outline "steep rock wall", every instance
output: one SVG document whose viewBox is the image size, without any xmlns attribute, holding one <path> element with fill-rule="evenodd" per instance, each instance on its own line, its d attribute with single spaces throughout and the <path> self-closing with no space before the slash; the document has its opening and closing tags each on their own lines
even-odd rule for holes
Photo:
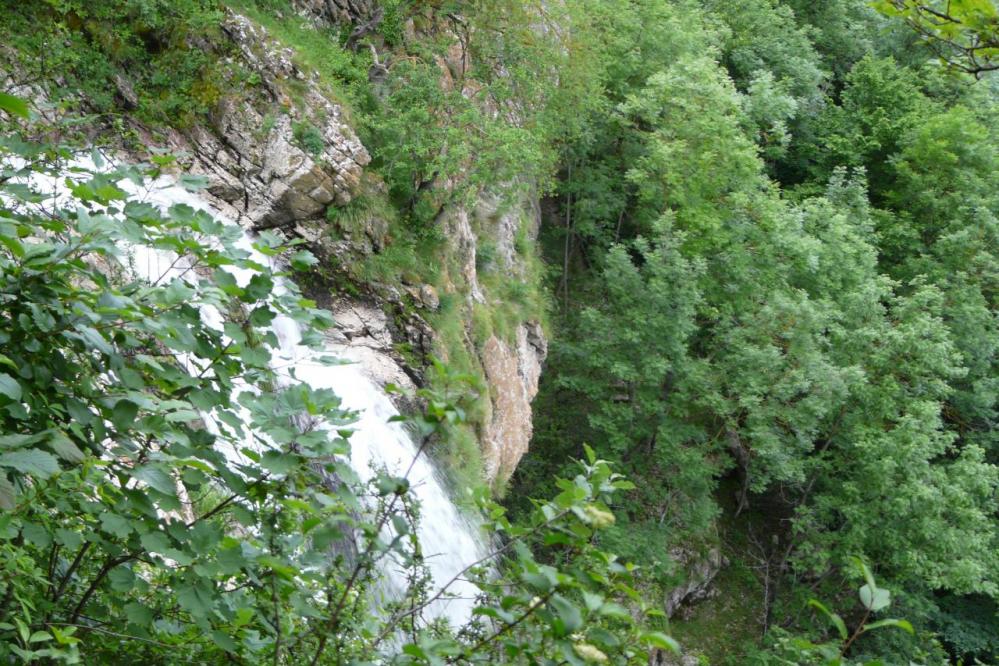
<svg viewBox="0 0 999 666">
<path fill-rule="evenodd" d="M 538 383 L 547 351 L 547 339 L 538 321 L 520 321 L 513 328 L 512 335 L 502 336 L 492 333 L 475 348 L 489 388 L 490 396 L 489 406 L 480 436 L 485 474 L 488 480 L 502 484 L 508 479 L 527 450 L 533 431 L 531 404 L 538 391 Z M 477 303 L 486 303 L 489 299 L 488 289 L 480 282 L 478 254 L 481 245 L 488 240 L 493 248 L 495 268 L 510 281 L 533 279 L 515 248 L 517 235 L 526 221 L 528 237 L 534 238 L 537 234 L 540 216 L 537 198 L 523 195 L 516 204 L 504 207 L 496 195 L 482 197 L 472 211 L 456 209 L 443 217 L 460 269 L 460 281 L 465 285 L 466 311 Z"/>
<path fill-rule="evenodd" d="M 378 179 L 366 169 L 372 158 L 347 120 L 345 110 L 325 94 L 316 74 L 297 65 L 294 51 L 247 17 L 228 11 L 222 29 L 241 61 L 259 80 L 259 86 L 239 88 L 219 103 L 209 121 L 183 129 L 134 127 L 149 145 L 160 145 L 182 156 L 180 164 L 186 171 L 207 177 L 207 193 L 222 211 L 248 228 L 273 230 L 306 240 L 321 260 L 320 269 L 306 287 L 310 295 L 333 312 L 340 330 L 333 332 L 346 356 L 361 363 L 374 380 L 412 390 L 426 381 L 425 368 L 434 356 L 446 361 L 456 352 L 454 341 L 446 342 L 430 322 L 445 297 L 460 304 L 445 316 L 460 318 L 462 354 L 473 359 L 474 371 L 484 379 L 483 412 L 473 427 L 481 449 L 481 471 L 487 484 L 501 485 L 512 473 L 529 444 L 532 431 L 531 406 L 547 349 L 544 331 L 534 316 L 507 323 L 506 330 L 478 335 L 473 320 L 476 309 L 502 307 L 504 298 L 499 292 L 504 282 L 536 280 L 528 268 L 528 256 L 518 242 L 534 242 L 540 218 L 536 195 L 517 193 L 515 185 L 499 186 L 470 205 L 446 205 L 437 218 L 445 232 L 441 255 L 458 269 L 446 279 L 440 295 L 431 285 L 358 280 L 350 269 L 392 244 L 387 222 L 374 214 L 358 229 L 339 229 L 328 221 L 327 211 L 344 207 L 367 188 L 379 190 Z M 382 19 L 377 3 L 360 0 L 299 0 L 293 4 L 316 24 L 348 26 L 360 35 Z M 479 266 L 485 245 L 492 257 L 490 285 L 479 279 Z M 315 130 L 312 145 L 306 145 L 296 133 L 302 126 Z M 119 95 L 129 96 L 128 79 L 120 77 Z M 416 409 L 419 405 L 401 398 L 403 408 Z M 442 64 L 442 77 L 448 77 L 448 67 Z"/>
<path fill-rule="evenodd" d="M 244 224 L 254 228 L 285 227 L 323 217 L 328 206 L 347 204 L 356 192 L 365 167 L 371 158 L 351 127 L 343 120 L 343 110 L 320 93 L 313 74 L 301 71 L 294 63 L 291 50 L 271 39 L 263 29 L 241 15 L 229 14 L 223 26 L 224 34 L 237 45 L 245 65 L 258 75 L 262 85 L 221 101 L 209 125 L 197 125 L 185 131 L 169 130 L 170 148 L 190 155 L 189 171 L 209 177 L 208 192 L 228 206 L 227 212 Z M 319 132 L 312 152 L 295 140 L 294 126 L 300 123 Z M 289 82 L 303 82 L 304 95 L 293 103 L 286 92 Z M 272 113 L 275 105 L 285 112 Z"/>
</svg>

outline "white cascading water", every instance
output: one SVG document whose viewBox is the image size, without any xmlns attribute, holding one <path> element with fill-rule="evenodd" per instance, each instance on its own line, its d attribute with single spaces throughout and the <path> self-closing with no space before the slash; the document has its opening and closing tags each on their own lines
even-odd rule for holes
<svg viewBox="0 0 999 666">
<path fill-rule="evenodd" d="M 384 391 L 369 379 L 357 364 L 327 365 L 318 360 L 324 356 L 349 356 L 349 352 L 332 345 L 318 352 L 301 344 L 302 332 L 298 323 L 288 317 L 278 316 L 271 325 L 281 345 L 272 362 L 274 369 L 291 383 L 292 376 L 314 388 L 331 390 L 341 399 L 343 407 L 357 413 L 357 421 L 351 425 L 351 466 L 363 482 L 370 480 L 379 468 L 399 477 L 409 471 L 408 481 L 420 505 L 419 541 L 432 579 L 431 595 L 436 595 L 444 585 L 448 591 L 428 607 L 425 613 L 427 619 L 446 618 L 454 628 L 465 624 L 470 618 L 478 588 L 461 575 L 467 567 L 483 559 L 488 554 L 487 543 L 478 527 L 455 506 L 431 460 L 422 454 L 403 425 L 389 420 L 400 414 Z M 118 184 L 137 198 L 167 210 L 171 205 L 184 204 L 209 213 L 226 224 L 233 224 L 196 195 L 166 177 L 140 188 L 126 180 Z M 131 249 L 133 269 L 138 276 L 152 282 L 167 280 L 184 275 L 189 268 L 169 254 L 143 247 Z M 395 597 L 404 592 L 408 583 L 405 573 L 397 568 L 390 557 L 383 560 L 383 574 L 388 596 Z M 34 185 L 52 197 L 48 203 L 57 204 L 60 198 L 70 196 L 62 178 L 36 177 Z M 239 246 L 253 254 L 253 260 L 265 265 L 274 261 L 253 249 L 251 236 L 244 230 Z M 220 325 L 221 315 L 213 308 L 203 308 L 202 316 L 209 325 Z M 252 271 L 229 268 L 238 282 L 244 285 L 249 281 Z M 99 171 L 92 161 L 81 159 L 73 165 L 88 171 Z M 275 290 L 284 290 L 288 287 L 278 278 L 275 282 Z M 251 433 L 244 444 L 259 448 Z M 223 451 L 229 457 L 240 457 L 236 451 Z M 207 414 L 208 427 L 213 429 L 213 419 Z"/>
</svg>

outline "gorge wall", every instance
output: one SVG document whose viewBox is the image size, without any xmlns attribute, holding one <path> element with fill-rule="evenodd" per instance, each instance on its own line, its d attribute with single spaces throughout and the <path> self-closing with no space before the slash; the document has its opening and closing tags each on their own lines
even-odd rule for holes
<svg viewBox="0 0 999 666">
<path fill-rule="evenodd" d="M 161 149 L 177 156 L 176 170 L 206 178 L 205 196 L 224 214 L 250 230 L 268 230 L 305 241 L 321 261 L 305 282 L 308 294 L 333 312 L 339 329 L 330 332 L 348 358 L 358 361 L 373 380 L 411 390 L 435 381 L 427 369 L 435 357 L 471 375 L 479 393 L 461 434 L 467 450 L 442 456 L 461 468 L 466 480 L 476 473 L 489 485 L 501 487 L 527 449 L 532 430 L 531 409 L 547 347 L 540 308 L 509 306 L 508 287 L 533 282 L 528 288 L 539 289 L 534 243 L 541 219 L 536 194 L 498 183 L 469 200 L 443 197 L 435 216 L 441 232 L 429 259 L 441 265 L 436 285 L 413 276 L 372 275 L 362 267 L 378 260 L 395 245 L 389 211 L 367 203 L 385 199 L 386 186 L 370 166 L 372 157 L 353 125 L 350 113 L 323 84 L 320 73 L 303 64 L 295 44 L 287 44 L 247 15 L 226 8 L 218 38 L 193 45 L 230 64 L 224 91 L 207 116 L 187 124 L 151 124 L 128 112 L 139 104 L 128 70 L 115 73 L 113 92 L 127 128 L 98 125 L 93 133 L 128 160 L 145 160 Z M 383 14 L 371 1 L 297 1 L 298 16 L 285 17 L 301 30 L 349 31 L 348 47 L 374 30 Z M 10 56 L 3 88 L 41 98 L 53 82 L 28 81 Z M 441 62 L 441 86 L 452 85 L 447 63 Z M 379 40 L 366 41 L 378 61 Z M 403 408 L 418 409 L 418 405 L 400 397 Z M 446 191 L 454 183 L 436 182 L 432 186 Z M 411 20 L 405 28 L 410 38 L 417 39 Z M 489 323 L 501 309 L 502 326 Z"/>
<path fill-rule="evenodd" d="M 266 97 L 258 93 L 227 101 L 209 125 L 173 135 L 173 147 L 194 155 L 191 170 L 209 177 L 209 192 L 232 207 L 237 217 L 255 229 L 272 228 L 305 239 L 319 256 L 328 275 L 349 275 L 351 265 L 385 249 L 392 242 L 387 221 L 372 214 L 359 229 L 332 228 L 326 210 L 346 206 L 366 187 L 379 188 L 378 180 L 365 170 L 371 158 L 337 104 L 322 93 L 315 74 L 295 66 L 295 53 L 245 17 L 234 13 L 228 17 L 224 32 L 239 48 L 239 53 L 261 78 Z M 515 279 L 528 279 L 523 259 L 513 247 L 525 216 L 528 240 L 536 238 L 539 216 L 536 198 L 522 197 L 512 205 L 504 203 L 502 190 L 484 195 L 471 206 L 449 205 L 437 213 L 444 229 L 441 253 L 459 274 L 446 279 L 440 291 L 430 284 L 349 279 L 358 287 L 354 295 L 345 295 L 335 281 L 319 279 L 310 292 L 334 312 L 345 354 L 358 361 L 376 382 L 411 389 L 428 381 L 424 371 L 432 356 L 447 361 L 450 351 L 426 316 L 440 310 L 441 295 L 457 302 L 449 316 L 459 316 L 462 350 L 474 363 L 471 369 L 482 378 L 482 409 L 472 426 L 481 450 L 483 479 L 490 484 L 503 484 L 526 451 L 532 432 L 531 407 L 547 348 L 544 332 L 536 318 L 517 322 L 509 336 L 490 334 L 484 341 L 474 339 L 472 315 L 476 307 L 489 307 L 497 296 L 478 280 L 479 249 L 484 243 L 496 248 L 497 269 Z M 350 24 L 356 35 L 370 29 L 379 14 L 370 3 L 302 2 L 299 9 L 321 26 Z M 265 131 L 261 131 L 269 108 L 289 99 L 288 84 L 303 81 L 305 93 Z M 295 140 L 295 125 L 306 122 L 319 129 L 323 150 L 311 153 Z"/>
</svg>

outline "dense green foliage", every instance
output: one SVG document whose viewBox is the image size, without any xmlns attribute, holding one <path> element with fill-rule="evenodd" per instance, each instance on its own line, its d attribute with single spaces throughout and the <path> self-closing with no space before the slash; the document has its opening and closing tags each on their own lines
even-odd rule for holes
<svg viewBox="0 0 999 666">
<path fill-rule="evenodd" d="M 762 638 L 736 652 L 712 651 L 711 637 L 692 646 L 730 664 L 882 659 L 886 663 L 995 660 L 999 599 L 999 130 L 994 84 L 996 5 L 990 0 L 391 0 L 361 38 L 301 19 L 281 0 L 226 2 L 264 23 L 347 109 L 372 157 L 373 185 L 329 220 L 344 228 L 374 216 L 384 218 L 392 243 L 346 269 L 356 283 L 434 284 L 442 294 L 440 311 L 428 317 L 439 334 L 438 348 L 459 371 L 482 374 L 475 352 L 490 335 L 507 336 L 515 323 L 544 317 L 546 288 L 556 309 L 531 452 L 506 491 L 515 524 L 498 517 L 499 529 L 536 548 L 518 550 L 508 566 L 516 592 L 500 592 L 503 581 L 483 581 L 483 614 L 513 625 L 495 648 L 482 644 L 486 623 L 434 648 L 454 658 L 517 661 L 531 648 L 569 661 L 588 658 L 573 647 L 576 614 L 552 602 L 557 588 L 583 617 L 605 609 L 585 587 L 622 572 L 597 547 L 620 552 L 639 563 L 636 586 L 656 606 L 682 576 L 669 561 L 676 547 L 701 552 L 720 545 L 749 572 L 750 582 L 731 593 L 755 595 L 760 624 L 743 629 Z M 24 2 L 1 16 L 23 73 L 41 79 L 58 70 L 66 93 L 56 99 L 178 126 L 210 116 L 214 103 L 249 81 L 215 33 L 224 3 L 136 0 L 128 2 Z M 180 608 L 177 632 L 158 624 L 141 636 L 197 651 L 218 632 L 243 637 L 239 649 L 298 658 L 282 635 L 315 641 L 315 622 L 360 622 L 366 601 L 348 619 L 309 594 L 317 589 L 343 590 L 350 563 L 330 560 L 311 579 L 282 580 L 273 563 L 298 568 L 311 543 L 297 531 L 294 554 L 266 539 L 275 532 L 276 507 L 292 486 L 306 505 L 324 492 L 297 451 L 297 466 L 273 477 L 264 465 L 252 502 L 255 545 L 272 560 L 241 563 L 246 607 L 271 609 L 244 624 L 225 594 L 210 597 L 227 609 L 206 620 L 174 596 L 201 581 L 220 592 L 220 577 L 237 573 L 135 557 L 113 567 L 156 566 L 127 588 L 101 573 L 105 563 L 130 556 L 150 527 L 104 528 L 98 516 L 90 556 L 65 569 L 67 546 L 51 535 L 62 506 L 19 517 L 38 526 L 42 547 L 18 531 L 11 555 L 25 558 L 49 588 L 67 587 L 67 599 L 97 577 L 93 601 L 106 614 L 122 613 L 136 594 L 157 596 L 158 609 Z M 541 240 L 551 279 L 532 257 L 533 242 L 522 232 L 517 250 L 532 270 L 514 279 L 496 267 L 488 220 L 478 222 L 478 282 L 484 299 L 465 298 L 468 286 L 444 235 L 447 214 L 484 196 L 504 193 L 514 206 L 525 191 L 547 196 Z M 108 502 L 129 490 L 127 480 L 146 460 L 87 466 L 101 457 L 105 438 L 87 442 L 71 432 L 72 449 L 55 436 L 67 420 L 46 399 L 26 414 L 49 420 L 4 433 L 49 433 L 18 445 L 41 451 L 53 503 L 83 487 L 72 483 L 108 487 Z M 116 389 L 188 400 L 185 374 L 152 380 L 149 368 L 120 360 L 143 385 L 111 387 L 105 374 L 114 364 L 90 367 L 92 407 L 114 426 Z M 577 458 L 607 483 L 605 459 L 637 482 L 620 503 L 616 524 L 605 524 L 601 494 L 577 476 Z M 892 591 L 897 613 L 911 620 L 914 631 L 863 632 L 882 607 L 854 591 L 867 578 L 868 595 L 877 588 L 860 555 Z M 467 475 L 476 462 L 474 428 L 481 425 L 482 405 L 467 405 L 471 427 L 437 415 L 439 431 L 451 437 L 448 456 Z M 45 348 L 29 360 L 11 359 L 5 389 L 67 370 Z M 101 304 L 70 275 L 37 298 L 50 306 L 80 298 L 96 317 L 125 317 Z M 143 415 L 134 425 L 180 432 L 206 452 L 205 430 L 166 418 L 172 407 L 142 402 Z M 619 607 L 586 635 L 586 644 L 620 657 L 638 643 L 614 638 Z M 553 476 L 577 478 L 563 487 L 562 504 L 539 515 L 529 497 L 543 496 Z M 66 614 L 56 601 L 26 607 L 32 631 Z M 132 341 L 157 341 L 170 347 L 141 321 L 122 339 L 106 339 L 113 352 Z M 331 396 L 301 397 L 273 417 L 276 423 L 311 401 L 341 418 Z M 333 660 L 373 649 L 363 629 L 356 640 L 329 646 Z M 221 353 L 219 361 L 259 383 L 267 369 Z M 163 514 L 142 519 L 170 534 L 172 549 L 194 555 Z M 293 140 L 307 152 L 318 152 L 316 128 L 296 123 Z M 318 520 L 344 519 L 343 506 L 314 506 Z M 163 307 L 156 290 L 120 308 Z M 190 220 L 167 217 L 160 226 L 191 234 Z M 156 462 L 178 471 L 190 454 L 169 454 Z M 571 544 L 534 538 L 539 529 L 571 536 Z M 565 512 L 570 495 L 600 515 Z M 71 509 L 89 517 L 107 508 L 90 502 Z M 49 367 L 38 378 L 10 373 L 23 367 Z M 219 344 L 218 334 L 202 326 L 203 344 Z M 280 513 L 282 530 L 304 505 Z M 266 325 L 248 339 L 267 347 Z M 260 582 L 279 581 L 278 602 Z M 419 660 L 429 642 L 404 653 Z M 223 545 L 224 525 L 208 520 Z M 216 484 L 246 482 L 220 473 Z M 85 283 L 103 284 L 91 266 Z M 59 223 L 78 224 L 72 210 Z"/>
<path fill-rule="evenodd" d="M 53 100 L 61 105 L 86 111 L 114 115 L 129 111 L 141 118 L 185 124 L 208 111 L 220 98 L 222 84 L 229 74 L 219 63 L 221 59 L 206 48 L 209 37 L 218 33 L 223 7 L 213 0 L 128 0 L 124 2 L 90 2 L 86 0 L 43 0 L 35 2 L 5 2 L 0 17 L 0 30 L 11 37 L 5 58 L 12 58 L 18 83 L 61 82 L 53 92 Z"/>
<path fill-rule="evenodd" d="M 902 19 L 918 33 L 943 62 L 959 70 L 978 76 L 999 69 L 999 11 L 991 0 L 961 0 L 957 2 L 920 2 L 916 0 L 879 0 L 872 4 L 889 17 Z"/>
<path fill-rule="evenodd" d="M 594 655 L 620 663 L 644 663 L 649 646 L 672 647 L 665 634 L 641 630 L 633 614 L 643 603 L 629 585 L 631 566 L 594 546 L 594 535 L 614 521 L 606 505 L 614 493 L 631 487 L 591 453 L 551 502 L 538 503 L 533 519 L 513 526 L 500 506 L 481 499 L 498 550 L 464 571 L 481 589 L 472 622 L 460 631 L 425 619 L 428 605 L 452 592 L 429 587 L 423 552 L 414 536 L 420 508 L 405 478 L 379 474 L 369 484 L 360 482 L 347 460 L 352 416 L 329 390 L 315 390 L 270 362 L 280 342 L 270 323 L 281 316 L 304 325 L 306 342 L 316 343 L 331 319 L 297 292 L 271 258 L 284 257 L 292 269 L 305 269 L 316 261 L 308 252 L 281 247 L 274 235 L 260 235 L 251 253 L 237 242 L 242 232 L 182 203 L 163 211 L 142 199 L 146 173 L 137 168 L 72 166 L 72 150 L 25 143 L 14 133 L 4 139 L 0 170 L 0 322 L 4 353 L 0 357 L 0 581 L 0 656 L 21 661 L 211 663 L 234 659 L 250 663 L 336 664 L 372 660 L 381 652 L 395 663 L 495 663 L 499 659 L 530 660 L 548 655 L 578 663 Z M 425 393 L 428 411 L 413 423 L 426 441 L 462 415 L 454 396 Z M 379 571 L 386 561 L 405 571 L 411 586 L 397 599 L 382 599 Z M 165 253 L 166 271 L 157 279 L 137 277 L 132 261 L 149 261 L 139 248 Z M 70 193 L 57 198 L 41 184 L 48 177 L 67 181 Z M 133 195 L 123 188 L 126 180 L 141 188 Z"/>
<path fill-rule="evenodd" d="M 521 465 L 517 496 L 561 466 L 587 440 L 639 481 L 621 529 L 648 535 L 623 541 L 639 561 L 664 560 L 650 544 L 710 542 L 723 506 L 734 515 L 729 530 L 751 519 L 756 501 L 778 512 L 770 526 L 764 624 L 793 622 L 816 586 L 840 595 L 849 579 L 837 575 L 851 554 L 864 553 L 885 579 L 905 590 L 904 606 L 923 629 L 933 627 L 935 598 L 973 594 L 995 596 L 999 582 L 995 366 L 995 171 L 996 121 L 992 89 L 924 65 L 929 55 L 904 29 L 880 44 L 872 31 L 884 23 L 861 3 L 822 3 L 822 7 L 762 0 L 742 3 L 622 3 L 613 7 L 595 66 L 603 69 L 605 103 L 566 150 L 559 191 L 561 213 L 548 228 L 549 257 L 564 269 L 554 288 L 561 306 L 560 325 L 540 402 L 535 454 Z M 718 497 L 717 481 L 734 476 L 737 498 Z M 669 582 L 650 574 L 645 579 L 652 595 Z M 884 649 L 911 657 L 903 642 Z"/>
</svg>

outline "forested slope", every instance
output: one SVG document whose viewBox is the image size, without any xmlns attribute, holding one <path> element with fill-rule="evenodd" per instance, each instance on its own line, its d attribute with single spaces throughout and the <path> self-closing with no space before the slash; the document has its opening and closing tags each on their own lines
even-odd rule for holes
<svg viewBox="0 0 999 666">
<path fill-rule="evenodd" d="M 608 14 L 599 22 L 603 88 L 600 108 L 564 150 L 556 206 L 545 233 L 559 325 L 543 384 L 532 454 L 522 463 L 512 495 L 517 496 L 575 457 L 583 440 L 617 463 L 639 486 L 623 509 L 613 545 L 651 567 L 646 580 L 653 594 L 666 595 L 672 584 L 666 554 L 677 545 L 708 552 L 716 544 L 750 574 L 751 632 L 801 626 L 801 606 L 811 595 L 851 603 L 849 555 L 864 555 L 899 594 L 900 611 L 922 630 L 947 628 L 942 640 L 959 653 L 988 660 L 995 648 L 996 534 L 996 223 L 996 117 L 993 82 L 962 77 L 940 66 L 910 32 L 860 3 L 598 3 Z M 720 595 L 747 593 L 745 581 Z M 715 636 L 699 637 L 713 656 Z M 727 631 L 723 617 L 711 630 Z"/>
</svg>

